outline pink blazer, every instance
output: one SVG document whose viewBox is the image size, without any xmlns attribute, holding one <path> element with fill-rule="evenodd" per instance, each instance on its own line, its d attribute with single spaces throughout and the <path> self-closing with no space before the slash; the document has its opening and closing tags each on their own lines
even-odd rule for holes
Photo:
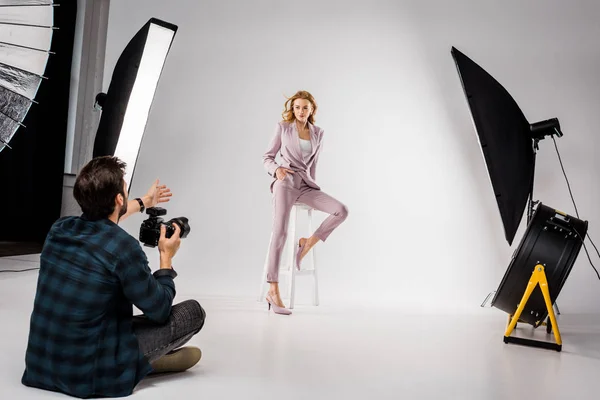
<svg viewBox="0 0 600 400">
<path fill-rule="evenodd" d="M 273 184 L 277 179 L 275 172 L 278 167 L 283 167 L 294 171 L 303 178 L 307 185 L 316 189 L 320 189 L 316 182 L 316 168 L 322 145 L 323 130 L 309 122 L 310 137 L 312 153 L 305 163 L 300 144 L 298 132 L 295 122 L 279 122 L 276 126 L 274 134 L 266 152 L 263 156 L 263 163 L 266 170 L 274 179 L 271 183 L 270 187 L 271 193 L 273 190 Z M 278 152 L 282 158 L 279 164 L 274 160 Z"/>
</svg>

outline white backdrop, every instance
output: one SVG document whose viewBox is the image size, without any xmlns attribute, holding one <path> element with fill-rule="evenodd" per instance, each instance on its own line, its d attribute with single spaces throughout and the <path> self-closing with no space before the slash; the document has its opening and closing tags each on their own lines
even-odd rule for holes
<svg viewBox="0 0 600 400">
<path fill-rule="evenodd" d="M 600 142 L 596 126 L 600 100 L 599 5 L 591 1 L 452 1 L 324 1 L 306 0 L 300 3 L 274 1 L 129 0 L 111 2 L 106 55 L 105 90 L 117 59 L 127 43 L 148 19 L 155 16 L 179 26 L 154 100 L 132 186 L 132 196 L 142 195 L 156 176 L 171 187 L 175 198 L 167 205 L 168 217 L 189 216 L 192 230 L 173 262 L 179 273 L 178 290 L 187 294 L 248 297 L 257 295 L 271 228 L 270 177 L 265 173 L 261 160 L 287 97 L 301 89 L 312 92 L 320 106 L 316 124 L 325 129 L 324 148 L 319 162 L 318 183 L 349 207 L 349 217 L 327 241 L 317 246 L 322 304 L 398 306 L 421 312 L 473 311 L 499 283 L 524 229 L 523 222 L 512 249 L 506 243 L 497 207 L 450 50 L 455 45 L 498 79 L 517 100 L 530 122 L 558 116 L 565 134 L 558 142 L 581 216 L 590 221 L 590 234 L 600 242 L 600 212 L 598 208 L 598 163 L 591 159 Z M 542 141 L 538 160 L 535 194 L 543 203 L 570 213 L 574 212 L 551 140 Z M 600 297 L 600 284 L 582 252 L 558 302 L 563 312 L 596 312 Z M 123 222 L 123 227 L 136 236 L 142 215 Z M 157 267 L 157 250 L 147 249 L 151 261 Z M 310 280 L 299 278 L 299 289 L 309 287 Z M 318 223 L 326 217 L 318 213 Z"/>
</svg>

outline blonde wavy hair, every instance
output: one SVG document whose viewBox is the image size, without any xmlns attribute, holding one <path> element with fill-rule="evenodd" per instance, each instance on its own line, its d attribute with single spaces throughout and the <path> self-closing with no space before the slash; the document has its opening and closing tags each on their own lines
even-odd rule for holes
<svg viewBox="0 0 600 400">
<path fill-rule="evenodd" d="M 313 96 L 307 91 L 301 91 L 296 92 L 293 96 L 288 98 L 284 105 L 284 110 L 282 114 L 283 120 L 286 122 L 294 122 L 295 118 L 293 111 L 293 104 L 296 99 L 301 99 L 308 100 L 312 105 L 313 110 L 311 114 L 308 118 L 308 121 L 313 125 L 315 121 L 315 116 L 318 108 L 317 104 Z"/>
</svg>

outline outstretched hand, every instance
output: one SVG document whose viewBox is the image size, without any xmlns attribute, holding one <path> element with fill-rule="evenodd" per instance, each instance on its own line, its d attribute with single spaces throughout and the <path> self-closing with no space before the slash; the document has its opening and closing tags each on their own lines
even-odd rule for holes
<svg viewBox="0 0 600 400">
<path fill-rule="evenodd" d="M 169 188 L 165 185 L 159 185 L 159 180 L 157 179 L 152 185 L 146 194 L 145 199 L 149 202 L 146 205 L 147 208 L 154 207 L 160 203 L 169 202 L 172 194 Z"/>
</svg>

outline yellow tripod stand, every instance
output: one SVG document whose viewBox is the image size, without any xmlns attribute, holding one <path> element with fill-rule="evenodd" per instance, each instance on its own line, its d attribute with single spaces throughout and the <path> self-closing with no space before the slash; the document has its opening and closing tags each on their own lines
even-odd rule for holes
<svg viewBox="0 0 600 400">
<path fill-rule="evenodd" d="M 509 315 L 509 323 L 504 336 L 504 343 L 513 343 L 549 349 L 553 349 L 560 352 L 562 349 L 562 342 L 556 319 L 550 297 L 544 266 L 540 264 L 536 265 L 523 296 L 514 315 Z M 554 335 L 556 343 L 554 343 L 510 336 L 515 327 L 521 315 L 530 296 L 535 288 L 539 284 L 545 303 L 550 321 L 550 326 L 546 331 L 550 334 L 550 327 Z M 546 323 L 541 324 L 546 325 Z"/>
</svg>

